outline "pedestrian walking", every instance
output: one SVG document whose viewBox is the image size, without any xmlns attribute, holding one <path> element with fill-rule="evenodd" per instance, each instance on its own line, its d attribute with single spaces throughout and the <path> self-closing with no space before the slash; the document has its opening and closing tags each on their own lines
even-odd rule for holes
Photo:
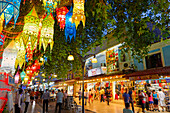
<svg viewBox="0 0 170 113">
<path fill-rule="evenodd" d="M 36 90 L 35 94 L 35 98 L 36 104 L 38 102 L 38 98 L 40 94 L 41 93 L 37 90 Z"/>
<path fill-rule="evenodd" d="M 133 111 L 129 109 L 129 105 L 128 103 L 124 109 L 123 108 L 123 113 L 133 113 Z"/>
<path fill-rule="evenodd" d="M 89 96 L 89 102 L 88 100 L 89 104 L 92 102 L 92 93 L 91 89 L 89 89 L 89 93 L 87 94 L 89 94 L 88 98 Z"/>
<path fill-rule="evenodd" d="M 56 98 L 57 100 L 56 106 L 55 113 L 57 113 L 57 107 L 59 106 L 59 112 L 58 113 L 61 113 L 61 109 L 63 101 L 64 96 L 62 92 L 61 92 L 59 88 L 58 91 Z"/>
<path fill-rule="evenodd" d="M 149 105 L 149 109 L 150 111 L 154 111 L 153 101 L 153 97 L 151 92 L 150 91 L 148 95 Z"/>
<path fill-rule="evenodd" d="M 22 113 L 23 112 L 24 100 L 23 90 L 21 89 L 19 89 L 19 96 L 18 103 L 19 111 L 21 111 L 17 113 Z"/>
<path fill-rule="evenodd" d="M 25 99 L 26 97 L 25 104 L 25 109 L 24 113 L 27 113 L 28 108 L 30 101 L 30 90 L 28 90 L 27 92 L 26 90 Z"/>
<path fill-rule="evenodd" d="M 18 104 L 19 100 L 19 91 L 18 89 L 15 93 L 15 101 L 14 99 L 15 105 L 15 113 L 20 113 L 20 109 Z"/>
<path fill-rule="evenodd" d="M 158 95 L 161 108 L 162 108 L 162 112 L 164 112 L 164 109 L 166 105 L 165 102 L 165 96 L 164 92 L 160 89 L 159 90 Z"/>
<path fill-rule="evenodd" d="M 109 105 L 110 99 L 110 93 L 109 89 L 107 89 L 105 94 L 106 96 L 107 101 L 107 105 Z"/>
<path fill-rule="evenodd" d="M 128 91 L 129 90 L 125 89 L 125 93 L 123 95 L 125 106 L 125 108 L 128 108 L 129 107 L 129 103 L 130 97 L 128 93 Z"/>
<path fill-rule="evenodd" d="M 132 107 L 132 109 L 133 113 L 135 113 L 134 106 L 134 102 L 132 96 L 133 91 L 132 93 L 132 88 L 130 88 L 129 91 L 130 100 L 129 101 Z"/>
<path fill-rule="evenodd" d="M 78 93 L 79 97 L 79 104 L 81 104 L 81 101 L 82 93 L 80 88 Z"/>
<path fill-rule="evenodd" d="M 34 88 L 31 92 L 30 96 L 31 102 L 32 103 L 33 103 L 35 94 L 34 90 Z"/>
<path fill-rule="evenodd" d="M 64 102 L 65 106 L 64 104 L 65 108 L 67 108 L 67 98 L 68 94 L 67 93 L 67 89 L 64 93 Z"/>
<path fill-rule="evenodd" d="M 153 96 L 154 104 L 154 108 L 155 112 L 157 109 L 160 113 L 158 105 L 158 95 L 154 89 L 153 92 Z"/>
<path fill-rule="evenodd" d="M 85 105 L 87 104 L 88 94 L 87 90 L 85 90 L 84 93 Z"/>
<path fill-rule="evenodd" d="M 100 91 L 101 100 L 99 101 L 102 102 L 103 101 L 104 103 L 104 92 L 105 92 L 103 87 Z"/>
<path fill-rule="evenodd" d="M 146 95 L 143 90 L 141 90 L 142 100 L 142 112 L 145 113 L 146 103 Z"/>
<path fill-rule="evenodd" d="M 46 89 L 46 93 L 45 91 L 43 95 L 42 94 L 43 104 L 43 113 L 45 112 L 45 105 L 46 107 L 46 112 L 48 112 L 48 100 L 50 99 L 50 95 L 48 91 L 48 89 Z"/>
</svg>

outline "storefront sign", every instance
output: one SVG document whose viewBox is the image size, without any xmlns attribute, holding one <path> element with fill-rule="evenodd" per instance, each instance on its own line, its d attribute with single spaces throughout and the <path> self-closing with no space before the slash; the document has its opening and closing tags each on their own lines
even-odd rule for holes
<svg viewBox="0 0 170 113">
<path fill-rule="evenodd" d="M 144 76 L 140 76 L 132 77 L 128 78 L 131 80 L 142 80 L 155 79 L 159 79 L 159 76 L 157 75 L 148 75 Z"/>
<path fill-rule="evenodd" d="M 95 69 L 88 70 L 88 77 L 89 77 L 102 74 L 101 69 L 102 68 L 93 68 Z"/>
<path fill-rule="evenodd" d="M 107 67 L 101 67 L 101 71 L 103 72 L 100 73 L 104 74 L 107 74 Z"/>
</svg>

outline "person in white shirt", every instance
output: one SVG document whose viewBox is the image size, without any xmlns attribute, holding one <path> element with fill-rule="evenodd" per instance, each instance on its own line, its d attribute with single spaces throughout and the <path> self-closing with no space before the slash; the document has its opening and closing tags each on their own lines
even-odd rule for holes
<svg viewBox="0 0 170 113">
<path fill-rule="evenodd" d="M 59 112 L 58 113 L 61 113 L 61 108 L 63 101 L 64 95 L 63 94 L 59 89 L 56 97 L 57 99 L 56 107 L 55 112 L 56 113 L 57 113 L 57 107 L 59 106 Z"/>
<path fill-rule="evenodd" d="M 161 89 L 159 89 L 158 96 L 160 104 L 161 107 L 163 112 L 164 112 L 164 107 L 166 106 L 165 101 L 165 95 L 162 90 L 161 92 Z"/>
<path fill-rule="evenodd" d="M 87 90 L 84 90 L 84 92 L 85 104 L 86 105 L 88 97 L 89 96 Z"/>
<path fill-rule="evenodd" d="M 26 90 L 25 96 L 26 100 L 25 101 L 25 109 L 24 113 L 26 113 L 30 102 L 30 90 L 28 90 L 27 92 Z"/>
<path fill-rule="evenodd" d="M 19 93 L 18 104 L 19 110 L 21 113 L 23 109 L 21 109 L 22 107 L 21 108 L 23 101 L 23 90 L 21 89 L 19 89 Z"/>
<path fill-rule="evenodd" d="M 80 88 L 78 93 L 79 95 L 79 105 L 81 103 L 81 99 L 82 95 L 81 89 Z"/>
</svg>

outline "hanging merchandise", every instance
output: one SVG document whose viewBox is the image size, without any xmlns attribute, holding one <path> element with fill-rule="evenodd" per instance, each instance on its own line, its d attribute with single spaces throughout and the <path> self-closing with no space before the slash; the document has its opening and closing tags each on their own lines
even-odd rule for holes
<svg viewBox="0 0 170 113">
<path fill-rule="evenodd" d="M 71 42 L 71 40 L 73 37 L 73 35 L 75 39 L 76 37 L 76 30 L 75 23 L 72 23 L 72 19 L 73 11 L 72 13 L 72 8 L 71 6 L 70 10 L 66 15 L 66 21 L 65 30 L 66 42 L 69 35 L 70 40 Z"/>
<path fill-rule="evenodd" d="M 35 47 L 38 40 L 37 36 L 38 38 L 39 28 L 39 21 L 40 21 L 38 16 L 36 12 L 34 6 L 33 9 L 25 16 L 24 21 L 25 23 L 22 34 L 21 35 L 22 40 L 23 38 L 23 42 L 26 49 L 28 42 L 32 43 L 31 44 L 31 49 L 33 49 Z"/>
<path fill-rule="evenodd" d="M 56 10 L 58 22 L 60 25 L 60 29 L 64 29 L 65 25 L 65 19 L 66 21 L 65 15 L 68 13 L 69 9 L 68 11 L 67 7 L 62 7 L 60 8 L 56 8 Z"/>
<path fill-rule="evenodd" d="M 19 12 L 20 4 L 21 0 L 0 0 L 0 15 L 1 17 L 2 13 L 4 13 L 5 25 L 7 25 L 12 18 L 13 16 L 14 18 L 14 27 L 16 23 L 19 16 Z"/>
<path fill-rule="evenodd" d="M 15 68 L 17 68 L 18 64 L 21 69 L 22 67 L 25 62 L 25 52 L 26 54 L 25 48 L 23 42 L 23 41 L 20 37 L 20 33 L 15 39 L 15 43 L 18 50 L 17 58 L 16 59 L 15 64 Z"/>
<path fill-rule="evenodd" d="M 0 46 L 3 46 L 5 39 L 5 35 L 1 33 L 0 34 Z"/>
<path fill-rule="evenodd" d="M 0 17 L 0 34 L 2 32 L 3 28 L 4 15 L 3 13 Z"/>
<path fill-rule="evenodd" d="M 75 23 L 76 27 L 76 30 L 79 24 L 81 20 L 83 24 L 84 27 L 85 25 L 85 21 L 86 17 L 85 19 L 84 9 L 84 5 L 85 1 L 83 0 L 73 0 L 74 6 L 73 11 L 72 22 Z"/>
<path fill-rule="evenodd" d="M 17 72 L 15 76 L 15 84 L 18 84 L 19 80 L 19 73 Z"/>
<path fill-rule="evenodd" d="M 21 80 L 23 81 L 26 75 L 26 74 L 23 70 L 20 74 Z"/>
<path fill-rule="evenodd" d="M 40 38 L 39 43 L 39 49 L 41 49 L 41 44 L 43 44 L 44 52 L 46 49 L 46 48 L 50 42 L 50 46 L 51 50 L 52 50 L 54 42 L 53 41 L 54 27 L 54 19 L 51 13 L 50 15 L 48 15 L 44 18 L 42 22 L 42 26 Z"/>
<path fill-rule="evenodd" d="M 4 50 L 3 55 L 2 66 L 1 67 L 5 69 L 5 68 L 10 69 L 7 71 L 11 71 L 11 69 L 13 74 L 15 71 L 15 67 L 14 69 L 15 65 L 15 61 L 17 56 L 18 50 L 15 45 L 15 43 L 13 39 L 9 44 Z"/>
</svg>

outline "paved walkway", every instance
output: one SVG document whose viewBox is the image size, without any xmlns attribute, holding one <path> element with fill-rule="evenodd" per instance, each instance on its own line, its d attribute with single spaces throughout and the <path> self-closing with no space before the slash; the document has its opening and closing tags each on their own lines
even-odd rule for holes
<svg viewBox="0 0 170 113">
<path fill-rule="evenodd" d="M 123 113 L 124 104 L 123 101 L 119 100 L 114 101 L 114 103 L 110 103 L 109 107 L 106 102 L 100 102 L 97 100 L 92 103 L 91 104 L 87 104 L 85 107 L 85 113 Z M 36 104 L 35 102 L 31 105 L 29 105 L 28 112 L 26 113 L 42 113 L 42 103 L 40 103 Z M 54 113 L 55 109 L 55 102 L 50 102 L 49 105 L 49 112 L 47 113 Z M 74 111 L 68 110 L 62 110 L 62 113 L 75 113 Z M 145 112 L 148 113 L 170 113 L 170 112 Z M 136 107 L 135 107 L 135 111 L 139 111 L 137 110 L 140 108 Z M 78 99 L 75 99 L 77 103 L 78 103 Z M 134 112 L 136 113 L 138 112 Z M 141 111 L 140 113 L 142 113 Z"/>
<path fill-rule="evenodd" d="M 109 107 L 106 102 L 100 102 L 99 100 L 95 100 L 93 103 L 89 104 L 88 103 L 85 107 L 86 110 L 94 111 L 92 112 L 99 113 L 123 113 L 124 104 L 123 100 L 115 100 L 111 103 L 110 103 Z M 146 113 L 170 113 L 170 112 L 158 112 L 154 111 L 156 112 L 151 112 L 147 111 Z M 135 113 L 138 113 L 136 112 L 140 109 L 137 107 L 135 107 Z M 78 103 L 78 99 L 75 99 L 77 103 Z M 140 113 L 142 113 L 141 111 Z"/>
</svg>

